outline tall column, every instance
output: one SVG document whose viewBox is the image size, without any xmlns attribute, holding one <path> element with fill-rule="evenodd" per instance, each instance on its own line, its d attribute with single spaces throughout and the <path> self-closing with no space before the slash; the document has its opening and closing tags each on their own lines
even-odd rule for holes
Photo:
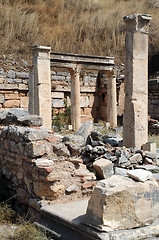
<svg viewBox="0 0 159 240">
<path fill-rule="evenodd" d="M 34 109 L 33 113 L 38 115 L 42 117 L 43 119 L 43 125 L 48 128 L 52 128 L 51 104 L 51 84 L 50 63 L 50 52 L 51 48 L 49 47 L 40 46 L 36 46 L 32 48 L 33 54 L 33 64 L 34 82 L 33 87 L 34 91 L 32 91 L 32 92 L 34 96 L 34 103 L 33 105 Z"/>
<path fill-rule="evenodd" d="M 144 144 L 148 141 L 148 34 L 149 26 L 151 19 L 151 15 L 137 14 L 124 17 L 126 25 L 126 58 L 125 65 L 126 69 L 125 88 L 125 102 L 123 124 L 123 142 L 124 146 L 129 147 L 134 147 L 138 149 Z"/>
<path fill-rule="evenodd" d="M 109 122 L 111 127 L 116 127 L 117 125 L 117 104 L 116 97 L 117 99 L 116 90 L 116 74 L 115 76 L 114 72 L 109 72 L 108 70 L 107 75 L 108 75 L 107 86 L 107 122 Z"/>
<path fill-rule="evenodd" d="M 81 124 L 81 117 L 80 100 L 80 69 L 78 68 L 71 68 L 73 69 L 69 69 L 71 76 L 71 122 L 74 130 L 77 131 L 79 128 Z"/>
</svg>

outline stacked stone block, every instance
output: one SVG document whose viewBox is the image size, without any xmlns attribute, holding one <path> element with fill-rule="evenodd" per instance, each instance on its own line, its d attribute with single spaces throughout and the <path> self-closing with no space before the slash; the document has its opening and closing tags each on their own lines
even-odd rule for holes
<svg viewBox="0 0 159 240">
<path fill-rule="evenodd" d="M 68 156 L 61 156 L 55 153 L 54 146 L 58 145 L 60 139 L 42 128 L 34 127 L 27 127 L 11 125 L 9 126 L 1 126 L 0 133 L 0 173 L 3 175 L 13 183 L 13 188 L 17 195 L 18 201 L 22 204 L 29 205 L 29 202 L 33 199 L 57 200 L 58 199 L 69 198 L 72 194 L 76 197 L 91 193 L 96 182 L 94 174 L 90 173 L 80 159 L 72 158 L 68 149 Z M 63 143 L 60 144 L 64 145 L 66 147 Z"/>
</svg>

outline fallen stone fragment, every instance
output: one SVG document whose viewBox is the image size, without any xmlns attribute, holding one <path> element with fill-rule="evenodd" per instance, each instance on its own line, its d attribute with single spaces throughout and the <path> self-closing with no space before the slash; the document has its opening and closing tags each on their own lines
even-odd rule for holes
<svg viewBox="0 0 159 240">
<path fill-rule="evenodd" d="M 146 171 L 151 171 L 153 173 L 159 173 L 159 167 L 155 165 L 149 164 L 145 165 L 140 165 L 136 166 L 136 168 L 141 169 L 148 170 Z"/>
<path fill-rule="evenodd" d="M 69 194 L 74 192 L 78 192 L 79 190 L 78 186 L 75 184 L 74 184 L 70 186 L 66 189 L 66 193 Z"/>
<path fill-rule="evenodd" d="M 93 163 L 93 167 L 96 172 L 97 175 L 99 179 L 102 179 L 107 178 L 113 175 L 114 174 L 113 167 L 113 163 L 110 161 L 103 158 L 99 159 L 101 160 L 98 160 Z"/>
<path fill-rule="evenodd" d="M 127 175 L 132 178 L 139 181 L 144 182 L 147 180 L 153 179 L 151 178 L 153 177 L 151 172 L 149 171 L 148 171 L 141 169 L 135 169 L 133 170 L 129 170 L 127 171 Z"/>
<path fill-rule="evenodd" d="M 91 137 L 94 141 L 98 141 L 101 140 L 103 135 L 99 132 L 94 130 L 95 131 L 91 131 Z"/>
<path fill-rule="evenodd" d="M 116 175 L 127 176 L 127 170 L 123 168 L 116 167 L 115 169 L 115 173 Z"/>
<path fill-rule="evenodd" d="M 129 157 L 130 162 L 133 163 L 142 163 L 143 159 L 141 154 L 139 153 L 134 154 L 133 156 Z"/>
<path fill-rule="evenodd" d="M 36 115 L 27 115 L 25 116 L 20 117 L 17 119 L 18 123 L 20 123 L 21 125 L 28 126 L 36 126 L 38 127 L 43 125 L 43 120 L 40 116 Z"/>
<path fill-rule="evenodd" d="M 29 115 L 29 113 L 26 109 L 20 108 L 10 108 L 12 109 L 8 109 L 0 111 L 0 124 L 8 125 L 9 124 L 17 123 L 17 119 L 21 117 Z"/>
<path fill-rule="evenodd" d="M 85 224 L 102 231 L 110 231 L 124 229 L 129 229 L 141 227 L 149 225 L 155 221 L 159 216 L 159 200 L 158 196 L 159 192 L 159 187 L 157 183 L 154 179 L 143 183 L 141 182 L 137 182 L 127 177 L 114 175 L 109 178 L 104 180 L 99 181 L 95 188 L 89 201 L 87 211 L 85 217 L 83 221 Z"/>
<path fill-rule="evenodd" d="M 103 136 L 103 141 L 104 143 L 108 143 L 113 147 L 118 147 L 121 142 L 122 144 L 123 139 L 119 134 L 115 134 L 109 133 Z"/>
<path fill-rule="evenodd" d="M 70 152 L 69 151 L 65 145 L 65 144 L 59 141 L 60 142 L 56 141 L 58 142 L 55 142 L 52 144 L 53 148 L 53 152 L 57 154 L 57 156 L 66 156 L 64 157 L 70 156 Z"/>
<path fill-rule="evenodd" d="M 75 134 L 75 135 L 79 136 L 78 135 L 82 137 L 83 137 L 84 141 L 86 142 L 88 136 L 92 130 L 93 126 L 92 120 L 90 121 L 88 121 L 83 123 Z"/>
</svg>

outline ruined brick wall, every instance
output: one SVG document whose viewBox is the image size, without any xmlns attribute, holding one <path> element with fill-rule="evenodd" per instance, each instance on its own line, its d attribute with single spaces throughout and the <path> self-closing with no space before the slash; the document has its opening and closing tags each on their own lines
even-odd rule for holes
<svg viewBox="0 0 159 240">
<path fill-rule="evenodd" d="M 71 153 L 64 144 L 56 136 L 42 128 L 15 126 L 16 125 L 4 126 L 1 125 L 0 132 L 0 174 L 12 182 L 12 193 L 14 191 L 17 196 L 18 201 L 22 204 L 27 205 L 32 205 L 34 199 L 42 200 L 42 199 L 55 201 L 58 199 L 65 200 L 69 198 L 73 195 L 73 198 L 80 197 L 92 192 L 94 184 L 96 183 L 94 174 L 90 173 L 80 159 L 72 158 Z M 60 152 L 55 151 L 54 146 L 60 146 Z"/>
</svg>

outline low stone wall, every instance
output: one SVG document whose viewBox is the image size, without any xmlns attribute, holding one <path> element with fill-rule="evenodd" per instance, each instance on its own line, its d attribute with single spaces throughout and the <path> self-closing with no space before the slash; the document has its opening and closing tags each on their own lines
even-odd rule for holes
<svg viewBox="0 0 159 240">
<path fill-rule="evenodd" d="M 12 183 L 12 187 L 11 191 L 17 193 L 17 198 L 20 203 L 26 205 L 31 205 L 34 200 L 50 200 L 55 201 L 59 199 L 63 199 L 67 200 L 85 196 L 91 193 L 93 189 L 93 187 L 96 183 L 94 174 L 89 172 L 81 159 L 80 160 L 77 156 L 78 151 L 77 144 L 74 147 L 75 149 L 73 153 L 73 143 L 70 151 L 68 148 L 69 144 L 62 143 L 61 139 L 42 127 L 28 127 L 11 125 L 7 126 L 1 125 L 0 130 L 0 175 L 4 176 Z M 15 120 L 19 114 L 10 111 L 6 118 L 8 122 L 10 117 Z M 26 119 L 29 115 L 29 122 L 31 117 L 31 116 L 24 112 L 25 116 L 25 125 L 26 123 Z M 61 148 L 57 149 L 57 144 Z M 18 118 L 19 120 L 23 118 Z"/>
</svg>

